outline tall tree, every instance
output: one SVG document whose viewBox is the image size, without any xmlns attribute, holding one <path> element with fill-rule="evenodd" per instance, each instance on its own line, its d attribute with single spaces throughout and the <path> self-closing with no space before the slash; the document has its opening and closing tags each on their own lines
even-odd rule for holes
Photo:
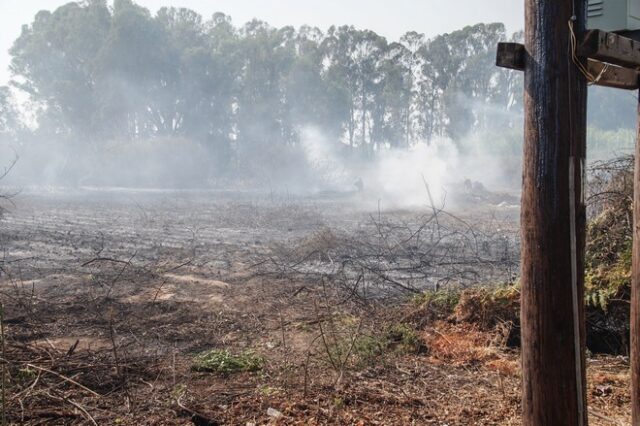
<svg viewBox="0 0 640 426">
<path fill-rule="evenodd" d="M 15 101 L 12 96 L 9 87 L 5 86 L 0 86 L 0 142 L 5 141 L 13 141 L 17 137 L 21 130 L 21 125 Z"/>
<path fill-rule="evenodd" d="M 76 3 L 69 3 L 59 8 L 54 12 L 42 11 L 37 14 L 32 24 L 23 26 L 21 35 L 15 42 L 10 51 L 12 58 L 10 69 L 14 75 L 20 77 L 16 85 L 30 95 L 34 101 L 45 104 L 46 108 L 42 110 L 47 116 L 45 121 L 51 124 L 50 132 L 65 133 L 76 131 L 84 135 L 91 135 L 101 118 L 95 116 L 97 98 L 95 89 L 96 81 L 94 77 L 96 52 L 100 50 L 109 31 L 111 18 L 105 0 L 89 0 L 82 6 Z"/>
<path fill-rule="evenodd" d="M 153 140 L 159 138 L 187 139 L 206 149 L 216 173 L 241 167 L 247 171 L 267 157 L 277 164 L 296 151 L 302 130 L 309 125 L 320 129 L 334 145 L 365 156 L 382 155 L 385 147 L 406 149 L 419 142 L 445 135 L 460 141 L 472 131 L 495 125 L 512 126 L 522 110 L 518 77 L 493 67 L 493 51 L 496 41 L 506 37 L 503 24 L 478 24 L 427 40 L 421 33 L 408 32 L 397 42 L 389 42 L 377 33 L 348 26 L 330 27 L 326 33 L 308 26 L 275 28 L 257 19 L 237 29 L 228 16 L 218 12 L 208 19 L 187 8 L 162 8 L 154 14 L 130 0 L 115 0 L 110 8 L 105 0 L 88 0 L 62 6 L 52 12 L 42 11 L 25 27 L 11 50 L 15 86 L 27 92 L 39 108 L 39 133 L 85 142 Z M 608 126 L 616 126 L 615 115 L 601 113 L 598 118 Z"/>
</svg>

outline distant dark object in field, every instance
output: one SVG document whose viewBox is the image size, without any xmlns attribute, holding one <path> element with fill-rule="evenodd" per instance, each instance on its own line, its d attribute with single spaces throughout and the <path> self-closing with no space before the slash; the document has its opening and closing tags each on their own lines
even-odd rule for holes
<svg viewBox="0 0 640 426">
<path fill-rule="evenodd" d="M 466 203 L 482 203 L 496 205 L 500 207 L 517 207 L 519 204 L 519 197 L 512 194 L 501 192 L 494 192 L 487 189 L 483 183 L 469 179 L 465 179 L 460 190 L 453 193 L 453 197 L 456 201 Z"/>
<path fill-rule="evenodd" d="M 363 192 L 364 188 L 364 184 L 362 179 L 363 178 L 359 177 L 358 178 L 354 183 L 358 191 L 359 192 Z"/>
</svg>

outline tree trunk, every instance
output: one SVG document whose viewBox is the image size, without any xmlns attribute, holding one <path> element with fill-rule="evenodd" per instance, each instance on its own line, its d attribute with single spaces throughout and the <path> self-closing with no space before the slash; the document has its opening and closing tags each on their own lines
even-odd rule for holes
<svg viewBox="0 0 640 426">
<path fill-rule="evenodd" d="M 366 149 L 366 109 L 367 105 L 366 98 L 365 83 L 363 79 L 362 84 L 362 124 L 361 122 L 362 128 L 362 143 L 363 149 L 367 150 Z"/>
</svg>

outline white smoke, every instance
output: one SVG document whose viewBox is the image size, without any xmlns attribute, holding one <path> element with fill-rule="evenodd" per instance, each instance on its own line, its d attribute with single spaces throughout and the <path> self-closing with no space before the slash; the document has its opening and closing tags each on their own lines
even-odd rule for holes
<svg viewBox="0 0 640 426">
<path fill-rule="evenodd" d="M 316 128 L 305 128 L 302 133 L 302 143 L 308 163 L 316 175 L 319 189 L 338 191 L 356 191 L 355 182 L 361 178 L 363 185 L 363 195 L 366 200 L 379 202 L 387 208 L 405 208 L 429 205 L 430 201 L 426 186 L 428 185 L 434 204 L 438 207 L 450 202 L 448 195 L 461 189 L 465 180 L 477 182 L 490 189 L 509 190 L 519 187 L 520 182 L 512 177 L 519 176 L 518 161 L 505 155 L 497 155 L 495 151 L 503 149 L 503 144 L 497 144 L 494 136 L 486 134 L 474 135 L 457 144 L 450 139 L 443 137 L 416 144 L 408 150 L 384 148 L 371 159 L 363 159 L 357 155 L 347 155 L 350 151 L 347 146 L 330 141 Z"/>
</svg>

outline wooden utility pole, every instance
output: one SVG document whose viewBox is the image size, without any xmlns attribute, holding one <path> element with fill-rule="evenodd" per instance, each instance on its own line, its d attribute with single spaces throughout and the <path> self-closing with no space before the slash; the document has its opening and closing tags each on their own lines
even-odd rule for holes
<svg viewBox="0 0 640 426">
<path fill-rule="evenodd" d="M 583 0 L 525 0 L 525 133 L 521 222 L 522 256 L 521 272 L 522 294 L 521 320 L 522 336 L 523 402 L 523 424 L 531 426 L 554 425 L 587 425 L 584 349 L 584 306 L 583 302 L 585 230 L 585 215 L 583 180 L 586 144 L 586 113 L 587 91 L 586 80 L 572 61 L 569 22 L 573 25 L 574 32 L 580 34 L 584 31 L 586 15 Z"/>
<path fill-rule="evenodd" d="M 633 231 L 632 270 L 631 307 L 630 343 L 630 353 L 631 375 L 632 388 L 631 393 L 632 415 L 632 425 L 636 426 L 640 426 L 640 101 L 639 99 L 638 110 L 638 117 L 636 146 L 635 150 L 634 195 Z"/>
<path fill-rule="evenodd" d="M 583 293 L 584 283 L 585 215 L 583 184 L 586 124 L 586 75 L 593 85 L 637 91 L 640 86 L 640 31 L 607 32 L 597 29 L 585 31 L 585 0 L 526 0 L 526 46 L 516 43 L 498 43 L 497 66 L 525 72 L 525 139 L 521 220 L 522 248 L 521 282 L 522 290 L 523 424 L 528 425 L 578 425 L 587 423 L 584 354 L 585 334 Z M 638 109 L 638 130 L 635 158 L 632 288 L 631 293 L 631 363 L 632 426 L 640 426 L 640 103 Z"/>
</svg>

